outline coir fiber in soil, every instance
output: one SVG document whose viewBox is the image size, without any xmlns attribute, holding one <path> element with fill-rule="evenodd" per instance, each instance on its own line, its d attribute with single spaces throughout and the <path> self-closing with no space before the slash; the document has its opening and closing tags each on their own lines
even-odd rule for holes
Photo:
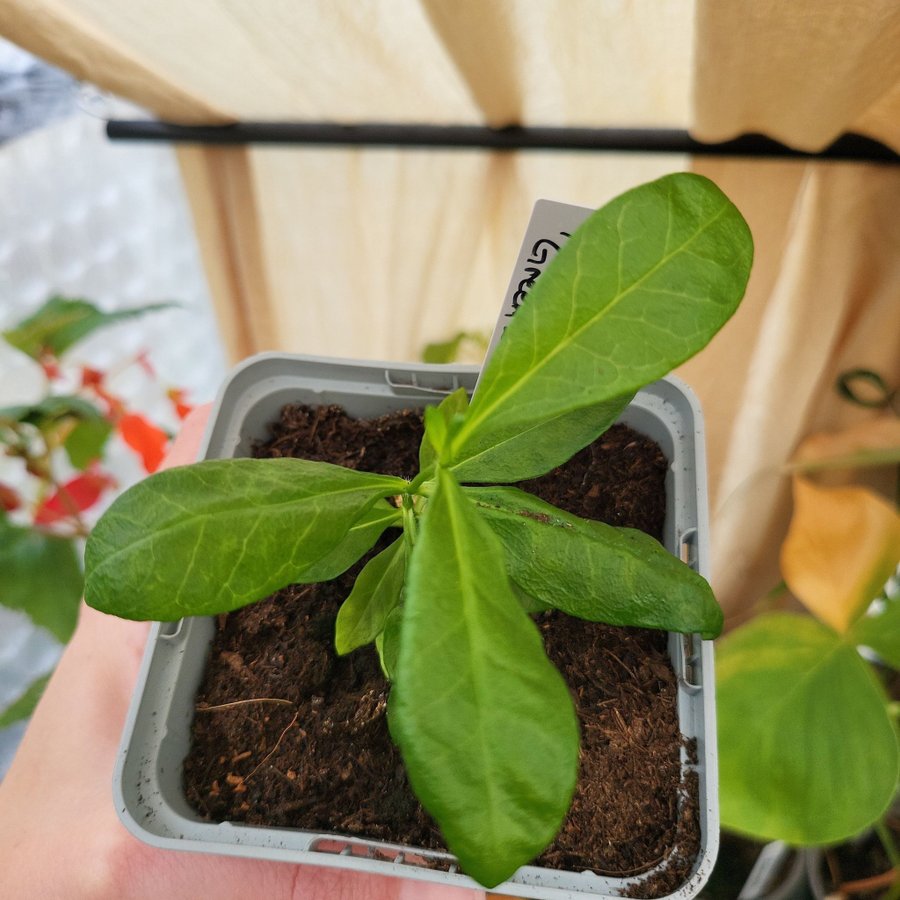
<svg viewBox="0 0 900 900">
<path fill-rule="evenodd" d="M 205 677 L 198 694 L 192 747 L 183 765 L 187 800 L 205 819 L 338 833 L 442 850 L 441 834 L 410 791 L 399 753 L 390 741 L 385 716 L 389 689 L 371 646 L 339 658 L 333 649 L 334 619 L 365 559 L 339 578 L 324 584 L 289 587 L 259 603 L 220 617 Z M 682 784 L 675 681 L 662 632 L 597 625 L 551 612 L 537 617 L 549 656 L 565 676 L 577 704 L 582 738 L 580 775 L 572 808 L 556 840 L 536 862 L 544 866 L 624 877 L 638 875 L 665 861 L 665 871 L 640 887 L 643 896 L 662 896 L 682 885 L 700 848 L 695 778 Z M 520 486 L 571 512 L 615 525 L 636 527 L 660 538 L 664 518 L 666 461 L 656 444 L 622 426 L 615 426 L 559 470 Z M 422 428 L 420 413 L 406 411 L 366 422 L 349 419 L 340 409 L 287 406 L 258 457 L 297 456 L 406 477 L 415 475 Z M 376 552 L 397 534 L 395 530 L 376 547 Z"/>
</svg>

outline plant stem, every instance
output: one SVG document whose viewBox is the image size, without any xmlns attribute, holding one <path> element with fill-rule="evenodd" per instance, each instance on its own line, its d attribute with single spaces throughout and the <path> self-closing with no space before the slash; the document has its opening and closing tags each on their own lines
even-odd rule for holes
<svg viewBox="0 0 900 900">
<path fill-rule="evenodd" d="M 874 824 L 874 829 L 884 848 L 892 867 L 896 869 L 900 870 L 900 850 L 895 842 L 890 830 L 887 826 L 885 820 L 882 819 Z"/>
<path fill-rule="evenodd" d="M 417 494 L 423 496 L 430 496 L 433 490 L 435 473 L 433 469 L 429 469 L 418 474 L 410 484 L 407 490 L 407 494 L 412 495 Z"/>
<path fill-rule="evenodd" d="M 416 512 L 414 508 L 414 499 L 412 495 L 408 493 L 403 496 L 402 514 L 403 518 L 403 532 L 408 558 L 411 554 L 416 541 L 418 529 L 418 524 Z"/>
</svg>

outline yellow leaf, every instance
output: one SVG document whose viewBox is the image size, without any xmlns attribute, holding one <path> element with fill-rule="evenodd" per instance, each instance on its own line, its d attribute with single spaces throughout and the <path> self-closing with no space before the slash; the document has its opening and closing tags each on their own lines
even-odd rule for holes
<svg viewBox="0 0 900 900">
<path fill-rule="evenodd" d="M 782 574 L 791 591 L 819 619 L 840 633 L 844 632 L 878 594 L 900 561 L 900 516 L 892 506 L 870 491 L 858 487 L 822 488 L 805 478 L 797 477 L 794 481 L 794 513 L 781 553 Z"/>
</svg>

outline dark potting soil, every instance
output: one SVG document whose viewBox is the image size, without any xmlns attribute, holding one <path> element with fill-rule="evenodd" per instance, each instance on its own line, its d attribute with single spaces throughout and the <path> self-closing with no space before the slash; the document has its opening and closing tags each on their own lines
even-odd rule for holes
<svg viewBox="0 0 900 900">
<path fill-rule="evenodd" d="M 444 849 L 439 831 L 411 792 L 398 751 L 389 738 L 385 714 L 389 688 L 371 646 L 339 658 L 333 649 L 334 619 L 365 559 L 339 578 L 323 584 L 291 586 L 256 604 L 219 618 L 205 677 L 198 694 L 192 747 L 183 765 L 187 801 L 206 819 L 341 833 L 432 849 Z M 626 877 L 646 872 L 664 862 L 664 871 L 640 886 L 641 896 L 663 896 L 683 884 L 700 849 L 696 776 L 682 784 L 675 676 L 668 658 L 665 633 L 590 623 L 550 612 L 536 617 L 549 655 L 568 681 L 579 713 L 582 742 L 580 775 L 572 808 L 555 842 L 535 861 L 543 866 Z M 666 461 L 656 444 L 623 426 L 616 426 L 558 470 L 521 486 L 570 512 L 614 524 L 640 528 L 659 539 L 664 521 Z M 406 477 L 416 474 L 422 423 L 419 412 L 405 411 L 370 421 L 352 420 L 336 407 L 287 406 L 266 444 L 256 449 L 259 457 L 297 456 Z M 396 531 L 373 550 L 385 547 Z"/>
</svg>

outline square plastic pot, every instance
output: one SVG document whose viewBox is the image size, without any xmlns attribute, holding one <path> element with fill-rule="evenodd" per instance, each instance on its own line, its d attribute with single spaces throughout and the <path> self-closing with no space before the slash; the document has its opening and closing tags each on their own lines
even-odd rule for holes
<svg viewBox="0 0 900 900">
<path fill-rule="evenodd" d="M 181 765 L 188 751 L 195 695 L 201 680 L 215 624 L 211 618 L 187 618 L 175 623 L 158 623 L 153 626 L 129 713 L 115 773 L 114 792 L 119 815 L 132 834 L 157 847 L 365 870 L 380 874 L 478 888 L 478 884 L 460 872 L 449 854 L 318 832 L 202 821 L 187 803 L 182 792 Z M 335 360 L 265 353 L 241 364 L 224 384 L 213 410 L 201 458 L 248 456 L 253 442 L 268 437 L 267 427 L 286 403 L 342 404 L 352 416 L 368 417 L 434 402 L 458 387 L 474 388 L 478 370 L 468 366 L 435 366 Z M 666 484 L 667 506 L 664 541 L 668 549 L 703 574 L 707 574 L 708 546 L 707 503 L 702 425 L 696 401 L 682 384 L 670 377 L 641 390 L 620 420 L 658 443 L 669 462 Z M 683 753 L 683 767 L 698 772 L 702 846 L 690 877 L 671 897 L 685 900 L 697 894 L 711 873 L 718 848 L 719 829 L 712 645 L 696 636 L 669 634 L 669 651 L 678 680 L 678 711 L 682 734 L 696 741 L 697 763 L 691 764 Z M 525 866 L 495 891 L 511 896 L 560 900 L 620 896 L 649 875 L 625 879 Z"/>
</svg>

